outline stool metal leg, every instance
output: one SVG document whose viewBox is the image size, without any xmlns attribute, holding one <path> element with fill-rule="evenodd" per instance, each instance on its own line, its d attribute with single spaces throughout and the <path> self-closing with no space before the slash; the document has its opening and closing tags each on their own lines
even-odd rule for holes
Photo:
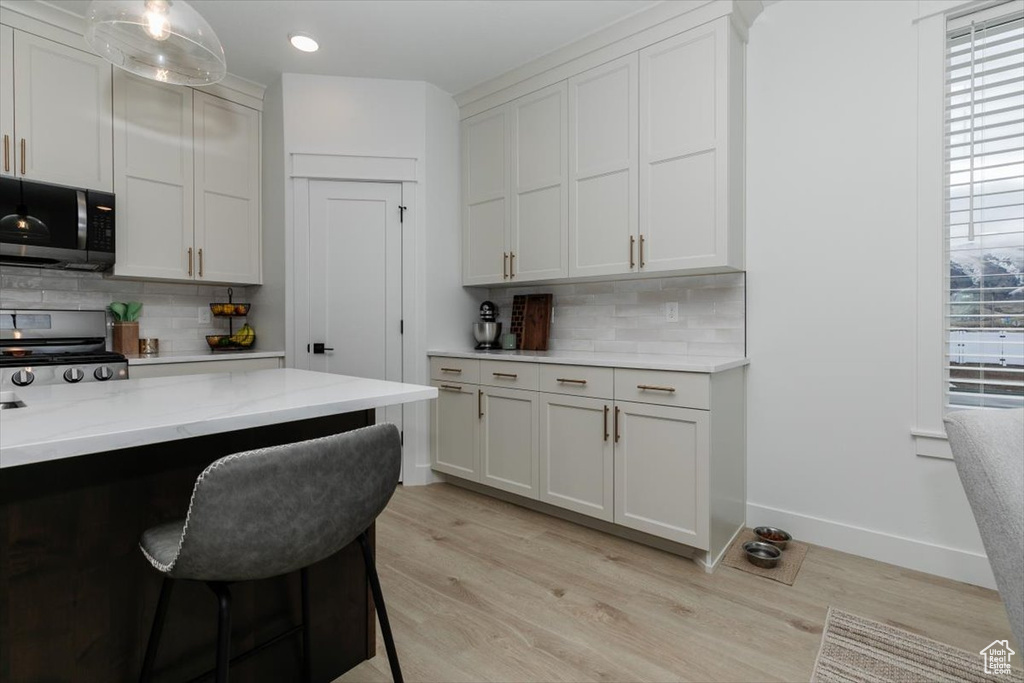
<svg viewBox="0 0 1024 683">
<path fill-rule="evenodd" d="M 141 683 L 147 683 L 152 680 L 153 671 L 171 594 L 175 580 L 165 577 L 162 582 L 156 610 L 139 679 Z"/>
<path fill-rule="evenodd" d="M 366 571 L 383 636 L 393 679 L 395 683 L 403 683 L 403 679 L 382 593 L 376 569 L 374 556 L 369 544 L 368 536 L 364 532 L 358 536 L 366 567 Z"/>
<path fill-rule="evenodd" d="M 301 593 L 302 643 L 302 667 L 301 680 L 305 683 L 311 683 L 312 678 L 311 671 L 311 631 L 308 568 L 302 568 L 300 571 Z"/>
<path fill-rule="evenodd" d="M 218 629 L 217 658 L 215 679 L 216 683 L 228 683 L 230 662 L 231 616 L 230 612 L 231 604 L 231 596 L 226 582 L 207 582 L 208 587 L 215 593 L 218 599 Z"/>
</svg>

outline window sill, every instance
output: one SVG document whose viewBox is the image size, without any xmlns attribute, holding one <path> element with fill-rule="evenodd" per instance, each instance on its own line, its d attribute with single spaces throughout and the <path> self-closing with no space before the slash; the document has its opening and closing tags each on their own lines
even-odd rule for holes
<svg viewBox="0 0 1024 683">
<path fill-rule="evenodd" d="M 952 453 L 945 433 L 936 432 L 918 429 L 912 429 L 911 433 L 914 439 L 916 452 L 917 456 L 953 460 Z"/>
</svg>

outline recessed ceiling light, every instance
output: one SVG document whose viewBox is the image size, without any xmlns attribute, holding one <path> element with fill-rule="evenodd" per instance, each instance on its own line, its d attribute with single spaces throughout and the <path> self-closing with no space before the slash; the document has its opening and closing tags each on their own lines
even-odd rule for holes
<svg viewBox="0 0 1024 683">
<path fill-rule="evenodd" d="M 319 46 L 317 41 L 310 35 L 302 33 L 296 33 L 294 34 L 290 34 L 289 39 L 293 47 L 304 52 L 314 52 L 318 50 Z"/>
</svg>

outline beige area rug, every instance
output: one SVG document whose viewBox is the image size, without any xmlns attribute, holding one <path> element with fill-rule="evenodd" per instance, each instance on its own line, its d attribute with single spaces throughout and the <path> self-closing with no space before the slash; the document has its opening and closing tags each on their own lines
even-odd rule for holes
<svg viewBox="0 0 1024 683">
<path fill-rule="evenodd" d="M 959 683 L 1020 683 L 1024 680 L 1018 668 L 1007 674 L 985 674 L 985 661 L 980 653 L 962 650 L 889 625 L 867 619 L 830 607 L 828 613 L 820 647 L 811 679 L 811 683 L 908 683 L 921 681 Z"/>
<path fill-rule="evenodd" d="M 806 544 L 791 540 L 783 552 L 779 563 L 776 567 L 769 569 L 758 567 L 749 562 L 742 547 L 744 543 L 757 539 L 752 529 L 745 528 L 737 537 L 726 553 L 722 561 L 725 565 L 781 582 L 787 585 L 793 585 L 808 549 Z"/>
</svg>

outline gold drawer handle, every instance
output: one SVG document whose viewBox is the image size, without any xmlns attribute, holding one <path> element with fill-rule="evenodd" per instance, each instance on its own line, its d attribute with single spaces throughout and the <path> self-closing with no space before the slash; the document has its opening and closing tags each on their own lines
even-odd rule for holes
<svg viewBox="0 0 1024 683">
<path fill-rule="evenodd" d="M 444 390 L 460 392 L 462 391 L 462 387 L 453 385 L 447 385 L 443 384 L 439 387 Z"/>
<path fill-rule="evenodd" d="M 673 393 L 677 390 L 673 387 L 667 387 L 652 385 L 638 384 L 637 387 L 640 390 L 661 391 L 671 393 Z"/>
<path fill-rule="evenodd" d="M 456 368 L 451 368 L 441 367 L 440 369 L 442 372 L 460 374 L 462 373 L 462 369 Z"/>
<path fill-rule="evenodd" d="M 569 383 L 583 385 L 587 385 L 587 380 L 572 379 L 566 378 L 557 378 L 555 382 L 562 383 Z"/>
<path fill-rule="evenodd" d="M 491 374 L 495 377 L 504 378 L 517 379 L 518 375 L 516 374 L 495 372 Z"/>
</svg>

